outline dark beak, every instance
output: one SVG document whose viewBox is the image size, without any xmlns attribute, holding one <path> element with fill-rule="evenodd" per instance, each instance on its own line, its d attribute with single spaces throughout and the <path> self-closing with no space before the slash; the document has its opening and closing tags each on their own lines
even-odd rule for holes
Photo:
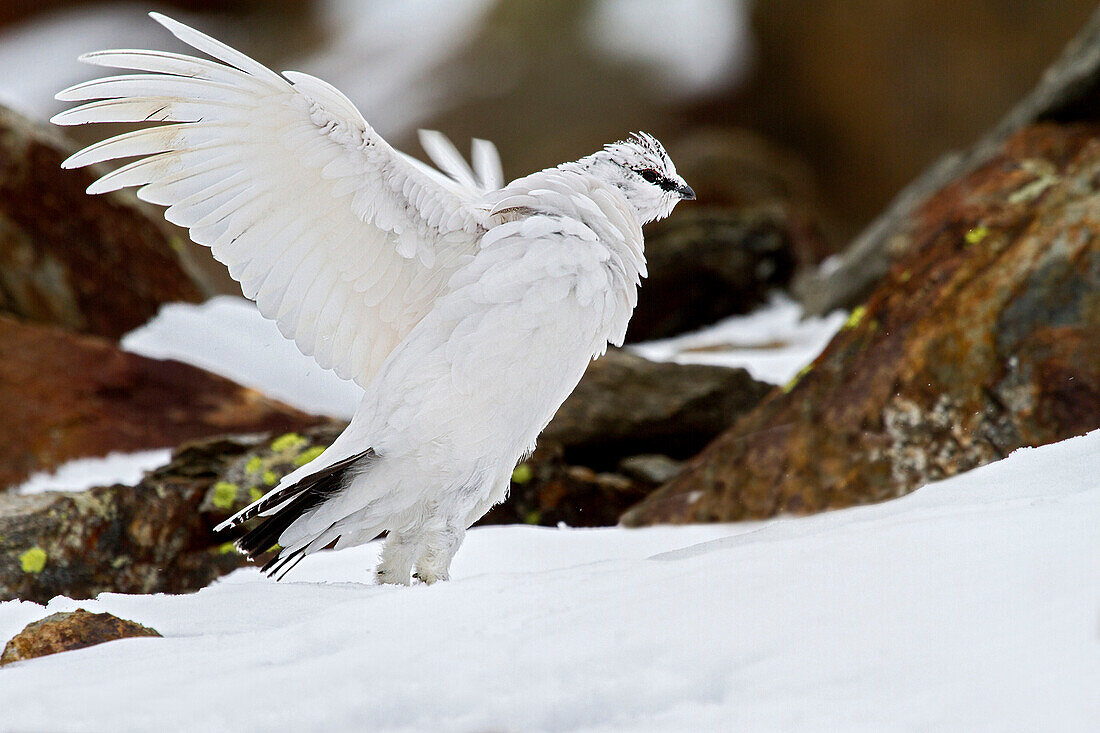
<svg viewBox="0 0 1100 733">
<path fill-rule="evenodd" d="M 687 200 L 696 200 L 696 195 L 693 189 L 689 185 L 685 184 L 676 189 L 682 199 Z"/>
</svg>

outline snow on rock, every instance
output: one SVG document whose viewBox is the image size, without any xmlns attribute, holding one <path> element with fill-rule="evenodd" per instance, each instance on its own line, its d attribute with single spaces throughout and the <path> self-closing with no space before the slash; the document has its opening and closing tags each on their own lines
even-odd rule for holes
<svg viewBox="0 0 1100 733">
<path fill-rule="evenodd" d="M 804 318 L 801 306 L 787 296 L 776 293 L 767 305 L 747 315 L 730 317 L 704 329 L 672 338 L 637 344 L 629 347 L 643 357 L 653 360 L 714 365 L 745 368 L 755 379 L 776 384 L 785 384 L 819 355 L 847 319 L 848 314 L 838 311 L 823 317 Z"/>
<path fill-rule="evenodd" d="M 307 412 L 350 419 L 363 391 L 353 382 L 342 380 L 331 371 L 322 369 L 311 357 L 304 356 L 293 343 L 282 336 L 274 322 L 264 319 L 251 301 L 231 296 L 218 296 L 200 305 L 178 303 L 164 306 L 155 318 L 125 336 L 121 343 L 124 350 L 152 358 L 180 360 L 228 378 Z"/>
<path fill-rule="evenodd" d="M 50 491 L 83 491 L 93 487 L 119 484 L 129 486 L 135 485 L 141 480 L 145 473 L 167 465 L 171 459 L 171 449 L 158 449 L 129 453 L 113 452 L 104 457 L 76 459 L 62 465 L 52 472 L 37 472 L 15 489 L 19 494 L 32 494 Z"/>
<path fill-rule="evenodd" d="M 1 729 L 262 731 L 273 728 L 402 731 L 960 730 L 1092 730 L 1097 720 L 1100 658 L 1096 653 L 1096 578 L 1100 576 L 1100 431 L 1057 444 L 1028 450 L 888 503 L 758 524 L 579 530 L 511 526 L 473 530 L 455 561 L 453 581 L 410 589 L 362 584 L 378 546 L 310 556 L 280 585 L 245 569 L 193 595 L 103 595 L 88 603 L 56 598 L 46 607 L 18 602 L 0 603 L 0 639 L 9 638 L 31 620 L 80 606 L 155 627 L 165 639 L 130 639 L 8 666 L 0 684 Z"/>
</svg>

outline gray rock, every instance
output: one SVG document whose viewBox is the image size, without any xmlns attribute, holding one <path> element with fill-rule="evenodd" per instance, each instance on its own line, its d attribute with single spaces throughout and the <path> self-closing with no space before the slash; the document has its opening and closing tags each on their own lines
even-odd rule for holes
<svg viewBox="0 0 1100 733">
<path fill-rule="evenodd" d="M 42 603 L 59 594 L 75 598 L 91 598 L 102 592 L 145 593 L 185 593 L 204 587 L 217 577 L 245 564 L 229 544 L 232 537 L 214 535 L 211 528 L 282 477 L 312 448 L 328 445 L 343 426 L 331 423 L 292 434 L 225 437 L 185 445 L 176 452 L 170 465 L 150 473 L 135 487 L 109 486 L 76 493 L 57 492 L 30 495 L 0 494 L 0 600 L 24 599 Z"/>
<path fill-rule="evenodd" d="M 556 443 L 564 447 L 567 461 L 602 469 L 613 469 L 622 457 L 649 452 L 685 457 L 692 455 L 762 399 L 773 386 L 753 380 L 745 370 L 713 366 L 653 362 L 623 350 L 613 349 L 591 364 L 577 388 L 564 403 L 540 438 L 540 442 Z"/>
</svg>

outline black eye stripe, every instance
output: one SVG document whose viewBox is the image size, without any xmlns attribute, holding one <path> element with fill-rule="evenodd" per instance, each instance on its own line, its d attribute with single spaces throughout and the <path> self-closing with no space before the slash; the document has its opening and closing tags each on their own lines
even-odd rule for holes
<svg viewBox="0 0 1100 733">
<path fill-rule="evenodd" d="M 634 169 L 637 174 L 649 183 L 657 184 L 662 190 L 667 191 L 678 190 L 679 187 L 677 183 L 671 179 L 662 175 L 654 169 L 649 168 L 643 169 Z"/>
</svg>

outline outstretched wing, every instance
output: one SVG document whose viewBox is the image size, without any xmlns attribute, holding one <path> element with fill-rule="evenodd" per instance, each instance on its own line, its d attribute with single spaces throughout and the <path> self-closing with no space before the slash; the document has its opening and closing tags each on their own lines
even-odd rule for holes
<svg viewBox="0 0 1100 733">
<path fill-rule="evenodd" d="M 280 75 L 233 49 L 185 25 L 155 13 L 150 15 L 184 42 L 218 61 L 156 51 L 126 50 L 96 52 L 81 58 L 89 64 L 145 72 L 99 79 L 72 87 L 56 95 L 60 101 L 92 101 L 56 115 L 52 121 L 62 125 L 96 122 L 172 122 L 113 137 L 74 154 L 63 166 L 78 167 L 113 159 L 139 157 L 91 184 L 89 194 L 136 186 L 141 199 L 166 206 L 165 218 L 188 229 L 194 242 L 209 246 L 267 318 L 322 366 L 365 387 L 391 350 L 431 308 L 452 273 L 474 250 L 486 213 L 475 205 L 500 168 L 494 152 L 475 145 L 475 173 L 451 160 L 449 142 L 431 138 L 429 152 L 455 169 L 450 177 L 395 150 L 373 130 L 346 96 L 319 79 L 292 71 Z"/>
</svg>

